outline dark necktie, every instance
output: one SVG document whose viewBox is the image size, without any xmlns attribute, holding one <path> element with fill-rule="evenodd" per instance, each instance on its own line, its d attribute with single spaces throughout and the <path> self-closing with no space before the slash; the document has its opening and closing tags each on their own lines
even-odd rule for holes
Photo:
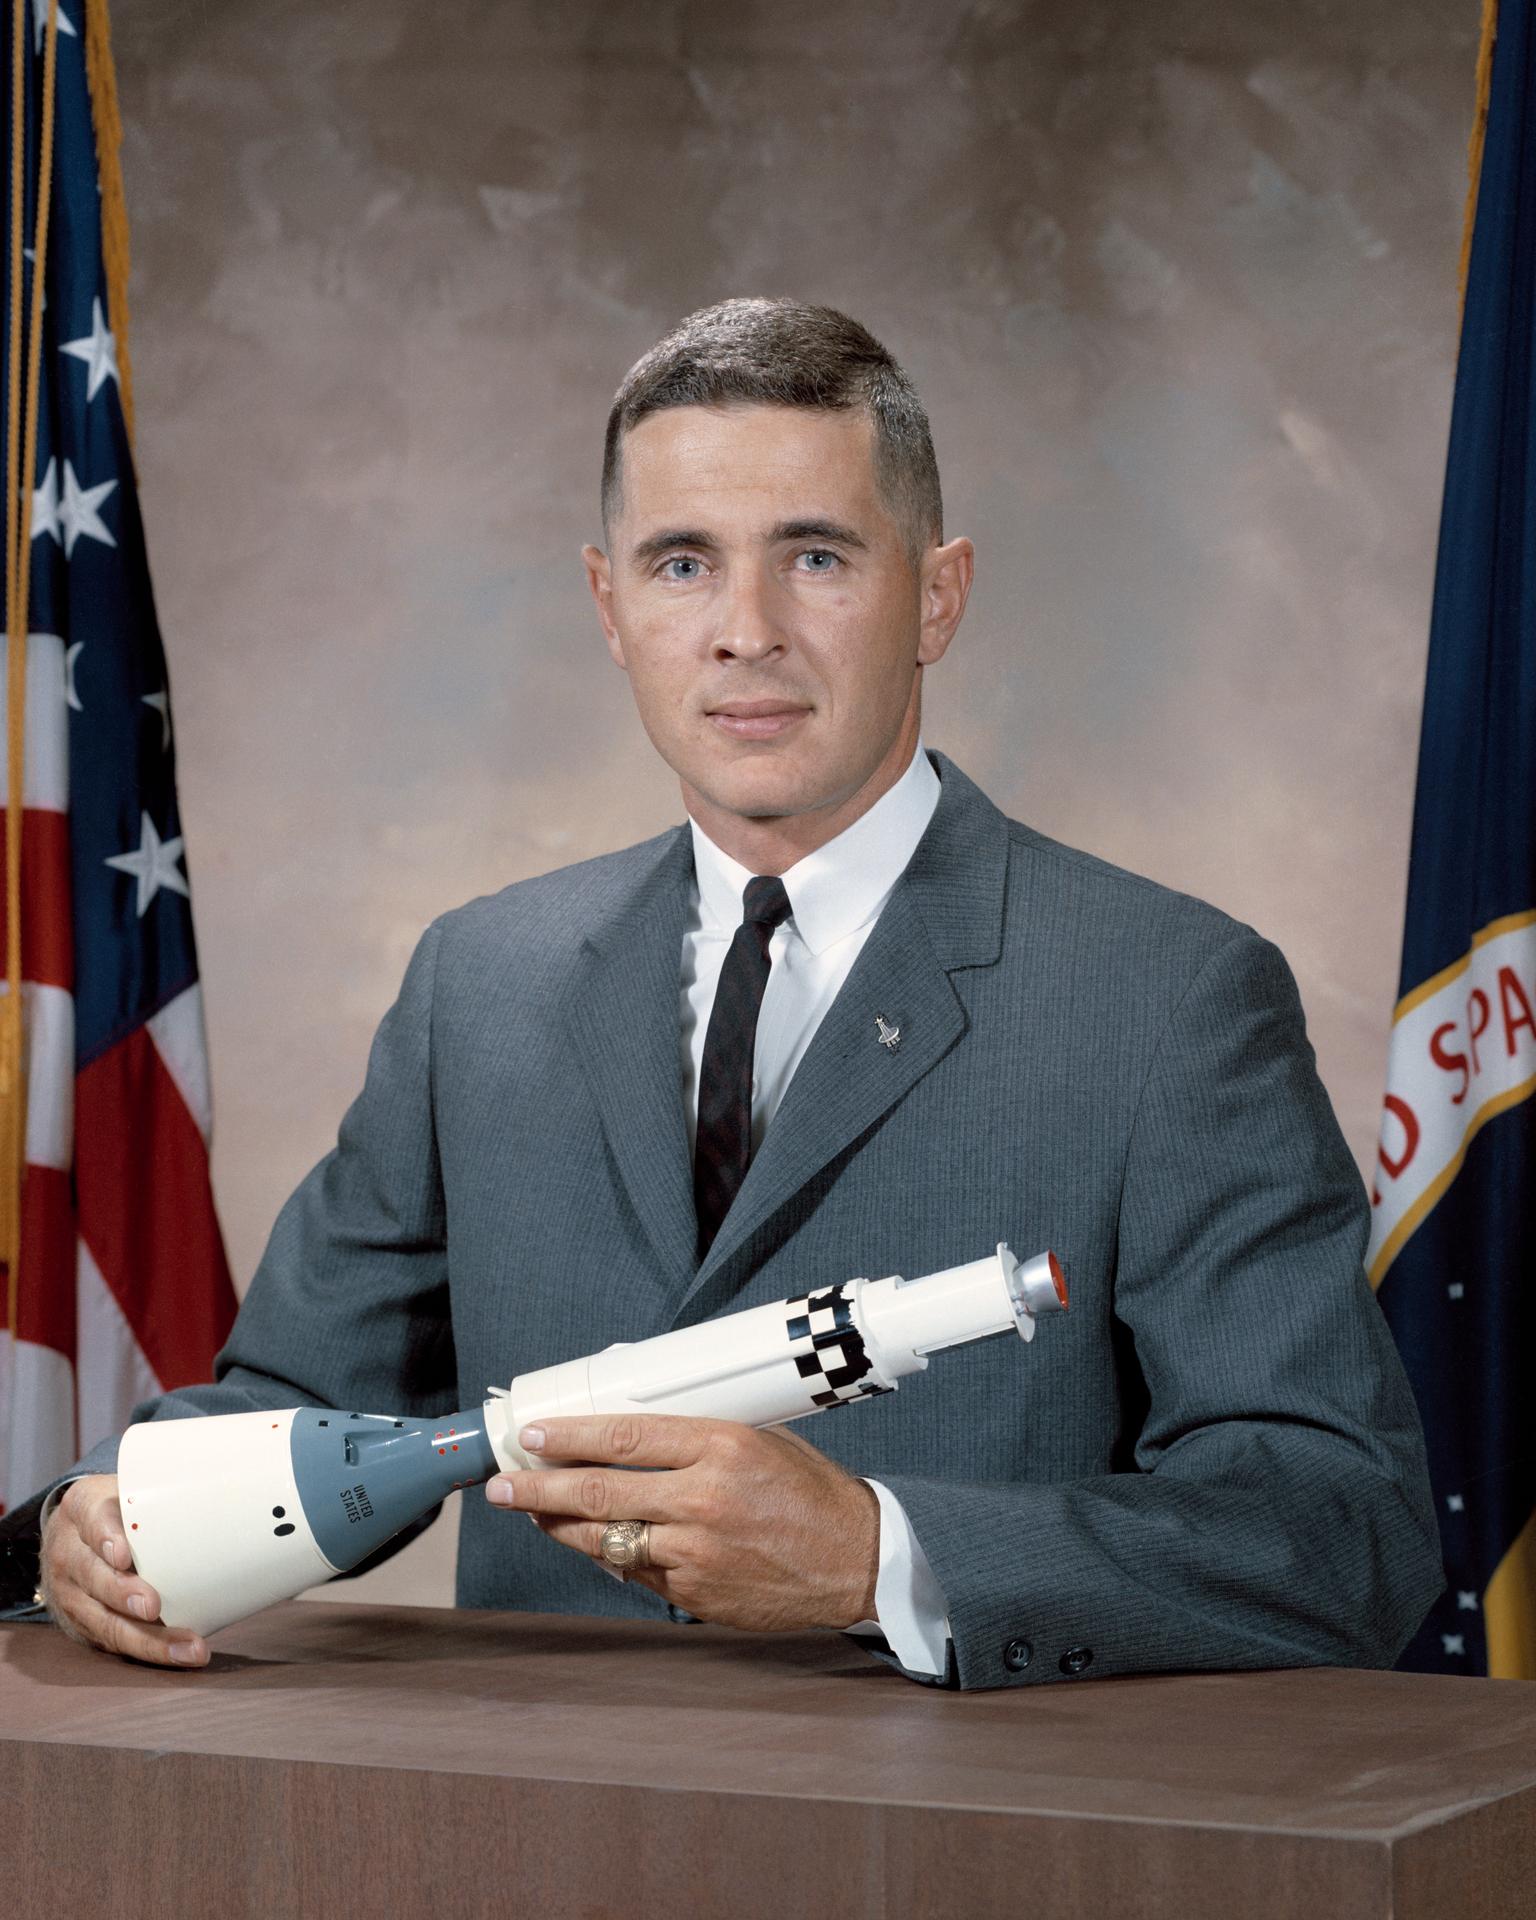
<svg viewBox="0 0 1536 1920">
<path fill-rule="evenodd" d="M 743 890 L 743 921 L 736 931 L 722 968 L 707 1031 L 700 1075 L 694 1171 L 694 1189 L 699 1232 L 698 1255 L 702 1262 L 745 1176 L 751 1153 L 752 1081 L 756 1028 L 770 967 L 768 948 L 773 930 L 791 914 L 790 901 L 777 877 L 754 877 Z"/>
</svg>

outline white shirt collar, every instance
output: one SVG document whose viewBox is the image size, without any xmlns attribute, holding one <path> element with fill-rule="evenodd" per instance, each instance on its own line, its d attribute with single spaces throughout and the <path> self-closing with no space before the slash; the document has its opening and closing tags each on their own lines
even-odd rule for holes
<svg viewBox="0 0 1536 1920">
<path fill-rule="evenodd" d="M 926 829 L 940 796 L 941 784 L 919 740 L 911 761 L 899 780 L 847 829 L 790 867 L 781 877 L 791 905 L 793 926 L 812 954 L 819 954 L 866 923 L 880 911 Z M 743 892 L 753 873 L 719 848 L 690 816 L 701 928 L 732 933 L 741 924 Z"/>
</svg>

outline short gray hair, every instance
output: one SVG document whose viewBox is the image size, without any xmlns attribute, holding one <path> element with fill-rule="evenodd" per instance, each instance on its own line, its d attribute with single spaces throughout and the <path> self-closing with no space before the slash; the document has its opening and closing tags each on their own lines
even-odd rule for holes
<svg viewBox="0 0 1536 1920">
<path fill-rule="evenodd" d="M 621 441 L 642 419 L 671 407 L 764 404 L 834 411 L 863 408 L 873 421 L 875 476 L 883 498 L 902 527 L 914 563 L 926 545 L 942 542 L 942 496 L 928 419 L 911 381 L 887 349 L 860 324 L 834 308 L 782 298 L 734 298 L 694 312 L 652 347 L 628 372 L 615 395 L 606 428 L 601 498 L 605 536 L 622 498 Z"/>
</svg>

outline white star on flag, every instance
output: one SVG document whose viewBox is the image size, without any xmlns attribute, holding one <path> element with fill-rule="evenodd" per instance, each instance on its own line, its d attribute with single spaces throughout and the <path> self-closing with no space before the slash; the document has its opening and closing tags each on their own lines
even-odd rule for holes
<svg viewBox="0 0 1536 1920">
<path fill-rule="evenodd" d="M 107 327 L 100 298 L 93 299 L 91 334 L 70 342 L 62 343 L 59 350 L 88 364 L 87 404 L 91 401 L 108 378 L 119 380 L 115 336 Z"/>
<path fill-rule="evenodd" d="M 41 50 L 50 10 L 50 0 L 33 0 L 34 30 L 34 53 Z M 58 13 L 58 33 L 60 37 L 78 37 L 76 31 L 60 5 Z"/>
<path fill-rule="evenodd" d="M 1457 1596 L 1458 1608 L 1462 1610 L 1476 1611 L 1478 1607 L 1478 1600 L 1475 1591 L 1458 1590 Z"/>
<path fill-rule="evenodd" d="M 141 702 L 155 710 L 160 716 L 162 723 L 162 751 L 168 750 L 171 742 L 171 724 L 169 714 L 168 690 L 163 690 L 157 693 L 141 696 Z"/>
<path fill-rule="evenodd" d="M 101 541 L 110 546 L 116 547 L 115 538 L 99 517 L 96 509 L 118 485 L 115 478 L 83 491 L 79 486 L 70 463 L 67 459 L 64 465 L 65 486 L 64 496 L 59 508 L 59 519 L 64 528 L 65 557 L 71 558 L 76 540 L 82 535 Z"/>
<path fill-rule="evenodd" d="M 165 888 L 190 899 L 190 890 L 185 876 L 178 867 L 184 845 L 182 835 L 162 842 L 147 810 L 141 814 L 141 844 L 138 850 L 106 858 L 106 865 L 137 878 L 137 916 L 141 918 L 160 889 Z"/>
<path fill-rule="evenodd" d="M 41 485 L 34 489 L 32 499 L 31 536 L 34 541 L 46 534 L 59 541 L 59 524 L 56 461 L 50 459 Z"/>
<path fill-rule="evenodd" d="M 75 675 L 76 664 L 79 656 L 84 651 L 84 643 L 76 641 L 69 646 L 65 655 L 65 692 L 66 702 L 69 708 L 78 712 L 84 711 L 76 688 Z"/>
<path fill-rule="evenodd" d="M 1464 1636 L 1460 1635 L 1442 1634 L 1443 1651 L 1446 1656 L 1465 1655 Z"/>
<path fill-rule="evenodd" d="M 1447 1290 L 1448 1297 L 1453 1300 L 1458 1300 L 1464 1297 L 1464 1283 L 1455 1282 L 1448 1285 Z"/>
<path fill-rule="evenodd" d="M 67 558 L 71 558 L 76 543 L 82 536 L 99 540 L 114 548 L 117 543 L 114 536 L 100 518 L 96 508 L 118 487 L 115 478 L 84 490 L 80 487 L 71 463 L 65 459 L 63 499 L 59 499 L 55 461 L 50 459 L 42 485 L 33 492 L 32 539 L 48 534 L 63 544 Z"/>
<path fill-rule="evenodd" d="M 1449 1512 L 1459 1513 L 1464 1511 L 1464 1497 L 1460 1494 L 1452 1494 L 1447 1496 L 1446 1504 Z"/>
</svg>

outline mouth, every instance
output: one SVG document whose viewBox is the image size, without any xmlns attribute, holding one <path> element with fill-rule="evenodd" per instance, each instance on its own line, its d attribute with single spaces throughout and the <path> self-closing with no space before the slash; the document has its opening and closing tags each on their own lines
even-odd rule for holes
<svg viewBox="0 0 1536 1920">
<path fill-rule="evenodd" d="M 705 711 L 707 719 L 721 731 L 735 738 L 753 740 L 775 738 L 808 716 L 811 708 L 773 699 L 730 701 Z"/>
</svg>

